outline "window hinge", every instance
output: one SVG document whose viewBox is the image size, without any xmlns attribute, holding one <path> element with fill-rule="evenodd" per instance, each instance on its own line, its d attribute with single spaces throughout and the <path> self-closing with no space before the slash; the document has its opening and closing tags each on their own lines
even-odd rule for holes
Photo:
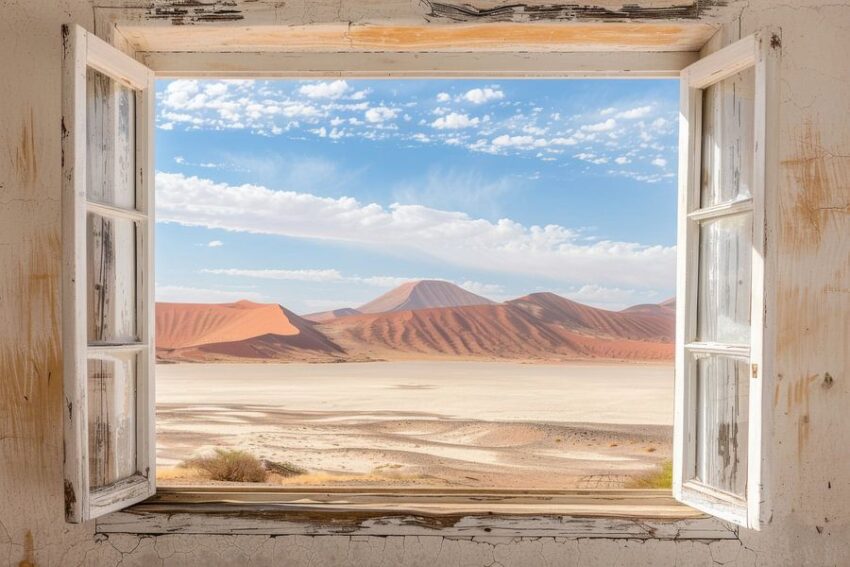
<svg viewBox="0 0 850 567">
<path fill-rule="evenodd" d="M 756 363 L 752 363 L 751 366 L 752 376 L 753 380 L 758 378 L 758 364 Z"/>
</svg>

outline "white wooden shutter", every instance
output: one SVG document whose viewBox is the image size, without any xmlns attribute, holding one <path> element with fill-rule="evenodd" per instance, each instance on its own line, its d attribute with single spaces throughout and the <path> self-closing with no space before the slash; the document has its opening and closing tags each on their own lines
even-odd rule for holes
<svg viewBox="0 0 850 567">
<path fill-rule="evenodd" d="M 680 176 L 679 180 L 677 314 L 673 495 L 683 503 L 742 526 L 759 529 L 763 513 L 762 472 L 766 458 L 761 437 L 770 409 L 765 398 L 772 380 L 767 345 L 770 336 L 769 279 L 773 265 L 765 256 L 769 238 L 766 202 L 774 188 L 777 127 L 776 69 L 780 43 L 778 35 L 766 31 L 746 38 L 703 58 L 681 72 Z"/>
<path fill-rule="evenodd" d="M 81 522 L 144 500 L 155 492 L 154 385 L 153 211 L 154 207 L 152 138 L 153 134 L 154 72 L 78 26 L 63 26 L 64 59 L 62 141 L 63 192 L 63 296 L 65 513 L 68 522 Z"/>
</svg>

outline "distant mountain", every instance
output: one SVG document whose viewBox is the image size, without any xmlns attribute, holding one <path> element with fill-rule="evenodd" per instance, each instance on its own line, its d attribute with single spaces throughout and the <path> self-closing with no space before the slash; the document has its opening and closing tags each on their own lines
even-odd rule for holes
<svg viewBox="0 0 850 567">
<path fill-rule="evenodd" d="M 386 359 L 465 358 L 547 361 L 587 359 L 640 360 L 668 360 L 672 359 L 675 310 L 667 305 L 642 305 L 616 312 L 587 306 L 551 293 L 536 293 L 498 304 L 465 291 L 452 284 L 428 281 L 406 284 L 368 304 L 372 309 L 387 308 L 388 312 L 362 313 L 349 309 L 310 315 L 321 321 L 316 322 L 300 317 L 278 305 L 241 302 L 220 305 L 157 303 L 157 356 L 163 361 L 199 361 L 245 359 L 318 362 Z M 442 307 L 411 308 L 424 302 L 477 301 L 487 303 Z"/>
<path fill-rule="evenodd" d="M 339 318 L 344 317 L 361 314 L 359 310 L 351 308 L 343 308 L 339 309 L 308 314 L 301 316 L 305 319 L 313 322 L 320 323 L 325 322 Z"/>
<path fill-rule="evenodd" d="M 336 358 L 344 354 L 342 349 L 314 328 L 314 324 L 275 304 L 264 304 L 247 301 L 240 301 L 235 303 L 211 304 L 156 303 L 156 347 L 157 357 L 164 360 L 188 360 L 197 361 L 246 358 L 255 359 L 323 360 Z"/>
<path fill-rule="evenodd" d="M 362 313 L 370 314 L 444 307 L 457 307 L 475 305 L 485 305 L 494 304 L 493 301 L 470 292 L 452 283 L 438 280 L 422 280 L 407 282 L 357 309 Z"/>
</svg>

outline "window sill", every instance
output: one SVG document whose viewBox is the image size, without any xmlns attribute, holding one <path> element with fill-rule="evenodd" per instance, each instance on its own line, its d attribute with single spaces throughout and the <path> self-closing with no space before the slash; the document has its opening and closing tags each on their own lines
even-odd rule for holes
<svg viewBox="0 0 850 567">
<path fill-rule="evenodd" d="M 336 535 L 498 537 L 628 538 L 633 539 L 736 539 L 737 529 L 675 501 L 668 490 L 589 490 L 562 492 L 541 491 L 349 490 L 302 491 L 255 488 L 220 489 L 216 488 L 159 489 L 157 495 L 124 511 L 107 515 L 97 521 L 97 532 L 102 533 L 168 534 Z"/>
</svg>

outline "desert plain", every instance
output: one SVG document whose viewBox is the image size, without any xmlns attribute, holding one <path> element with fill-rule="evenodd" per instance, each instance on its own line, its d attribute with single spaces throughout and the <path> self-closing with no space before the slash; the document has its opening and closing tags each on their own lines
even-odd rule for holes
<svg viewBox="0 0 850 567">
<path fill-rule="evenodd" d="M 159 485 L 216 484 L 179 465 L 188 458 L 220 448 L 237 448 L 269 461 L 294 465 L 303 473 L 287 477 L 274 476 L 270 483 L 291 487 L 390 487 L 526 489 L 624 488 L 657 469 L 670 458 L 673 404 L 673 371 L 671 363 L 596 362 L 528 363 L 502 361 L 431 360 L 333 363 L 182 363 L 157 365 L 157 464 Z"/>
</svg>

